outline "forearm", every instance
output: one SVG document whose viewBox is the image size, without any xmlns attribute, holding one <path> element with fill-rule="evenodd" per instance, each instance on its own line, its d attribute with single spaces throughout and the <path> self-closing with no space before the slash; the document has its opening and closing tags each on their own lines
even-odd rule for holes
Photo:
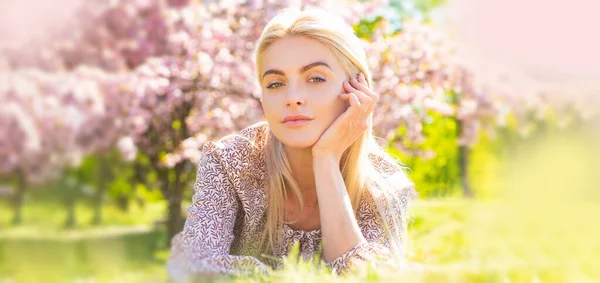
<svg viewBox="0 0 600 283">
<path fill-rule="evenodd" d="M 313 166 L 315 177 L 317 196 L 319 201 L 319 205 L 323 245 L 323 260 L 330 261 L 338 257 L 364 240 L 363 236 L 357 223 L 341 172 L 339 168 L 339 163 L 334 157 L 325 155 L 317 155 L 313 157 Z"/>
</svg>

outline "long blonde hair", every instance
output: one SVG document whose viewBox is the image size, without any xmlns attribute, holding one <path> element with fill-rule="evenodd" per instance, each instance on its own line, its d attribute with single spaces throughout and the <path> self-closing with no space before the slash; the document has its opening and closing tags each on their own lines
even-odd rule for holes
<svg viewBox="0 0 600 283">
<path fill-rule="evenodd" d="M 289 7 L 281 12 L 268 22 L 261 35 L 255 47 L 253 60 L 256 68 L 257 79 L 260 85 L 260 73 L 263 67 L 263 53 L 277 40 L 288 37 L 301 36 L 315 40 L 327 46 L 342 64 L 349 76 L 355 76 L 360 72 L 364 73 L 369 89 L 372 85 L 372 77 L 367 64 L 365 52 L 359 39 L 351 28 L 339 17 L 320 9 L 308 9 L 302 10 Z M 385 211 L 385 207 L 390 207 L 390 203 L 384 204 L 382 200 L 391 201 L 386 197 L 375 197 L 383 193 L 389 196 L 397 195 L 393 182 L 385 179 L 377 172 L 369 158 L 369 153 L 374 153 L 392 163 L 399 164 L 377 142 L 372 132 L 373 126 L 373 118 L 371 114 L 368 119 L 368 128 L 344 153 L 340 162 L 340 168 L 355 215 L 365 190 L 369 190 L 372 194 L 381 216 L 392 213 L 407 213 L 396 211 Z M 268 205 L 266 226 L 261 237 L 260 247 L 272 252 L 283 242 L 284 208 L 285 200 L 287 196 L 286 188 L 290 189 L 300 202 L 300 207 L 303 208 L 303 200 L 300 188 L 292 175 L 291 168 L 281 142 L 269 131 L 264 151 L 267 169 L 267 183 Z M 386 227 L 399 227 L 402 231 L 394 231 L 386 230 L 393 241 L 395 253 L 402 255 L 404 248 L 400 245 L 396 245 L 404 242 L 400 237 L 406 229 L 406 223 L 390 225 L 394 218 L 390 215 L 383 218 Z M 401 169 L 401 178 L 396 180 L 409 180 Z"/>
</svg>

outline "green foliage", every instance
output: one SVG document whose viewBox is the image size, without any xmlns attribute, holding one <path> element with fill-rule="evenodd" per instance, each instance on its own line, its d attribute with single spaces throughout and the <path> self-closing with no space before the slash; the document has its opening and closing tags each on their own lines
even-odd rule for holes
<svg viewBox="0 0 600 283">
<path fill-rule="evenodd" d="M 60 200 L 64 191 L 60 186 L 56 186 L 33 192 L 28 195 L 28 200 L 25 204 L 23 210 L 24 224 L 20 227 L 15 227 L 9 229 L 22 229 L 26 231 L 60 231 L 65 219 L 67 215 L 67 210 Z M 153 201 L 143 205 L 137 202 L 132 202 L 126 212 L 114 202 L 107 202 L 102 208 L 104 219 L 104 223 L 97 228 L 128 225 L 151 225 L 165 214 L 166 202 L 162 201 Z M 86 201 L 78 201 L 75 206 L 75 212 L 77 216 L 76 228 L 81 229 L 88 229 L 92 228 L 92 220 L 94 216 L 94 210 L 91 203 Z M 4 229 L 8 229 L 12 213 L 3 213 L 12 211 L 9 204 L 0 203 L 0 232 Z"/>
<path fill-rule="evenodd" d="M 502 175 L 505 155 L 507 150 L 506 145 L 503 145 L 501 141 L 493 138 L 484 132 L 482 132 L 479 141 L 471 150 L 468 167 L 469 171 L 468 181 L 474 190 L 478 199 L 488 199 L 494 197 L 503 185 Z"/>
<path fill-rule="evenodd" d="M 389 152 L 399 158 L 409 169 L 408 173 L 410 178 L 414 181 L 421 197 L 434 197 L 454 195 L 460 193 L 459 181 L 458 152 L 456 122 L 453 118 L 443 116 L 432 112 L 423 127 L 423 133 L 426 137 L 426 141 L 418 145 L 409 143 L 407 140 L 402 140 L 404 146 L 415 152 L 415 154 L 405 153 L 395 148 L 389 148 Z M 435 156 L 428 158 L 424 158 L 416 152 L 431 152 Z M 398 136 L 401 137 L 406 133 L 406 128 L 402 126 L 398 128 Z"/>
<path fill-rule="evenodd" d="M 442 6 L 446 4 L 448 0 L 413 0 L 415 6 L 417 10 L 423 12 L 421 13 L 427 14 L 431 13 L 434 9 Z"/>
<path fill-rule="evenodd" d="M 179 120 L 175 120 L 172 122 L 172 126 L 173 130 L 179 130 L 181 127 L 181 121 Z"/>
<path fill-rule="evenodd" d="M 431 14 L 436 8 L 443 7 L 447 2 L 447 0 L 393 0 L 389 3 L 390 8 L 394 9 L 398 16 L 404 19 L 414 19 L 421 20 L 425 22 L 430 21 Z"/>
<path fill-rule="evenodd" d="M 356 34 L 359 38 L 368 39 L 370 38 L 377 26 L 379 22 L 385 19 L 381 16 L 376 16 L 374 17 L 361 19 L 358 24 L 356 24 L 353 28 Z"/>
</svg>

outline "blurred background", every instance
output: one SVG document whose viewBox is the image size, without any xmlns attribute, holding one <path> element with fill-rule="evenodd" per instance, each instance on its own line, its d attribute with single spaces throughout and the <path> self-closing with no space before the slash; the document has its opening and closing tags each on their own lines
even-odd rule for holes
<svg viewBox="0 0 600 283">
<path fill-rule="evenodd" d="M 0 2 L 0 282 L 163 282 L 170 238 L 183 228 L 202 144 L 259 122 L 263 116 L 250 53 L 266 22 L 281 9 L 290 5 L 322 7 L 343 17 L 363 41 L 380 101 L 374 114 L 375 134 L 388 142 L 389 150 L 407 165 L 421 197 L 411 203 L 408 258 L 422 267 L 414 275 L 423 282 L 592 282 L 600 279 L 600 192 L 597 186 L 600 161 L 600 43 L 595 29 L 600 23 L 591 13 L 600 9 L 591 1 L 491 1 L 454 0 L 306 1 L 83 0 L 59 1 L 28 0 Z"/>
</svg>

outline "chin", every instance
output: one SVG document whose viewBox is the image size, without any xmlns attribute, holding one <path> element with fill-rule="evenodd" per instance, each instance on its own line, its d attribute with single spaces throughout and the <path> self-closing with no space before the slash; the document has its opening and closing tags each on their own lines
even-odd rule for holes
<svg viewBox="0 0 600 283">
<path fill-rule="evenodd" d="M 310 148 L 314 145 L 316 141 L 293 140 L 289 139 L 283 139 L 285 140 L 281 141 L 286 147 L 299 149 Z"/>
<path fill-rule="evenodd" d="M 294 148 L 309 148 L 313 146 L 317 141 L 319 137 L 311 133 L 307 133 L 306 131 L 302 131 L 291 133 L 288 131 L 280 129 L 280 130 L 274 133 L 277 139 L 283 144 L 287 147 Z"/>
</svg>

